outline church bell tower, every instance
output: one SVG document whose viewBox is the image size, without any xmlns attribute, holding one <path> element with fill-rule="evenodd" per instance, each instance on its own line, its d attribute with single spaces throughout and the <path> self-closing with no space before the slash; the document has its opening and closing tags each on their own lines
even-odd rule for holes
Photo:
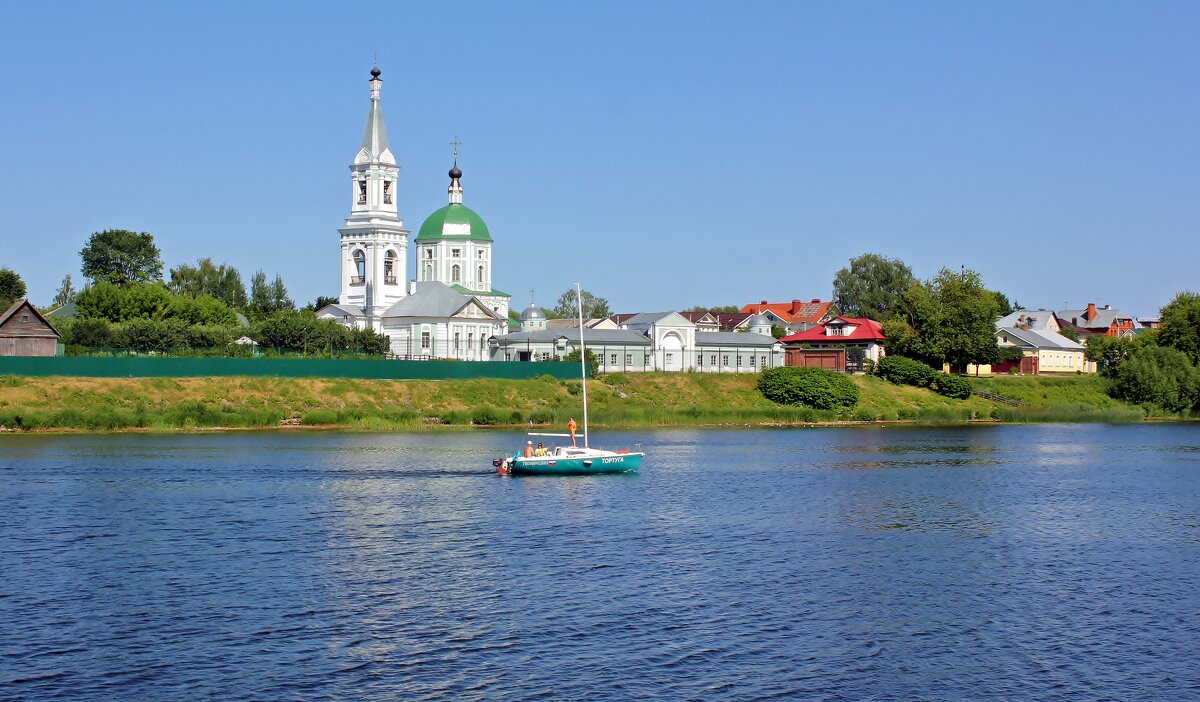
<svg viewBox="0 0 1200 702">
<path fill-rule="evenodd" d="M 380 101 L 381 72 L 377 66 L 372 69 L 369 83 L 371 104 L 361 146 L 350 168 L 351 201 L 350 214 L 340 229 L 341 271 L 340 304 L 363 309 L 367 322 L 378 331 L 380 323 L 379 316 L 406 294 L 408 231 L 397 211 L 397 180 L 399 168 L 389 147 Z"/>
</svg>

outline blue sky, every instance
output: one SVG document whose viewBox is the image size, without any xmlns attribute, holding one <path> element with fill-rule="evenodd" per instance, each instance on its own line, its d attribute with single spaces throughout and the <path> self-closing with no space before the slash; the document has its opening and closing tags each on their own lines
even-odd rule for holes
<svg viewBox="0 0 1200 702">
<path fill-rule="evenodd" d="M 347 168 L 357 149 L 369 104 L 368 71 L 378 50 L 390 141 L 401 167 L 399 210 L 411 229 L 445 202 L 451 137 L 461 137 L 464 202 L 485 217 L 496 241 L 494 282 L 524 308 L 532 287 L 546 305 L 577 280 L 624 312 L 829 296 L 833 274 L 854 256 L 871 251 L 903 259 L 921 278 L 960 264 L 981 272 L 986 283 L 1030 307 L 1109 304 L 1135 314 L 1151 314 L 1181 289 L 1200 289 L 1200 43 L 1200 2 L 654 3 L 7 3 L 0 6 L 0 263 L 20 272 L 35 303 L 47 304 L 65 273 L 80 281 L 78 252 L 93 231 L 122 228 L 153 232 L 167 267 L 206 256 L 238 266 L 247 280 L 256 269 L 281 274 L 298 303 L 337 293 L 337 231 L 348 212 Z"/>
</svg>

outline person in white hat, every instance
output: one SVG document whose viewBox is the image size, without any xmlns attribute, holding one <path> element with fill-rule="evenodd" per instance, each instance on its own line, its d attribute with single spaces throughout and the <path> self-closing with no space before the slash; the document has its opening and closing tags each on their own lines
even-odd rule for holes
<svg viewBox="0 0 1200 702">
<path fill-rule="evenodd" d="M 533 457 L 534 453 L 533 442 L 528 440 L 523 451 L 523 457 Z"/>
</svg>

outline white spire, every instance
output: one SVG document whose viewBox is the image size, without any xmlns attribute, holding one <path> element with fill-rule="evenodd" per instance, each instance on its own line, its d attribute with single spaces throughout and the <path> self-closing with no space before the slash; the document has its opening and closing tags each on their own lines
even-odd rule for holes
<svg viewBox="0 0 1200 702">
<path fill-rule="evenodd" d="M 372 70 L 370 82 L 371 105 L 361 147 L 369 154 L 372 161 L 382 160 L 382 155 L 389 150 L 387 133 L 380 103 L 380 97 L 382 81 L 379 77 L 382 73 L 376 65 Z"/>
</svg>

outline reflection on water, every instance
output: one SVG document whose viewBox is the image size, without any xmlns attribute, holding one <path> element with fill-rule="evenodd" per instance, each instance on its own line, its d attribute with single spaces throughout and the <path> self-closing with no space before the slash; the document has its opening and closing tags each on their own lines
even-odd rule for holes
<svg viewBox="0 0 1200 702">
<path fill-rule="evenodd" d="M 510 433 L 364 435 L 339 433 L 0 437 L 0 700 L 221 699 L 225 700 L 564 699 L 1185 699 L 1200 688 L 1200 670 L 1193 653 L 1200 626 L 1200 437 L 1191 425 L 1058 426 L 605 433 L 607 446 L 644 444 L 650 454 L 641 475 L 547 479 L 501 478 L 489 461 L 518 445 Z"/>
</svg>

